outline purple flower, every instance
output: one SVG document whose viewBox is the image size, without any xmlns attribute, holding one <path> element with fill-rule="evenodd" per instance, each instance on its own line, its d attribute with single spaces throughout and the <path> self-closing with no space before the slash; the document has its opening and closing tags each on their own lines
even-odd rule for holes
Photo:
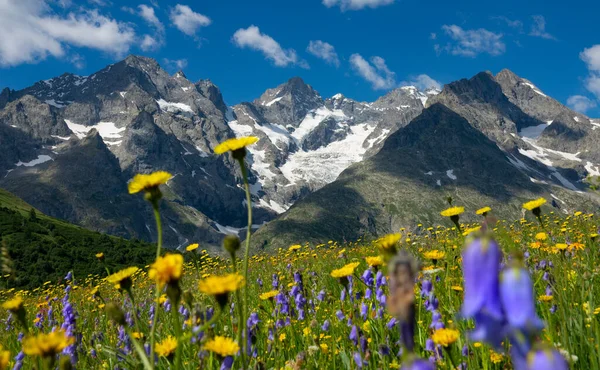
<svg viewBox="0 0 600 370">
<path fill-rule="evenodd" d="M 367 269 L 363 272 L 362 279 L 367 286 L 373 286 L 374 282 L 374 279 L 373 274 L 371 268 Z"/>
<path fill-rule="evenodd" d="M 68 281 L 72 280 L 73 278 L 73 276 L 72 271 L 69 271 L 65 277 L 64 279 Z"/>
<path fill-rule="evenodd" d="M 228 356 L 224 358 L 221 364 L 220 370 L 227 370 L 231 369 L 234 361 L 234 359 L 232 356 Z"/>
<path fill-rule="evenodd" d="M 429 295 L 432 291 L 433 287 L 433 285 L 431 281 L 427 279 L 424 279 L 421 284 L 421 295 L 422 297 L 429 296 Z"/>
<path fill-rule="evenodd" d="M 368 312 L 368 306 L 363 301 L 361 304 L 360 314 L 363 320 L 366 320 Z"/>
<path fill-rule="evenodd" d="M 349 337 L 349 339 L 353 341 L 355 345 L 358 343 L 358 328 L 354 325 L 353 324 Z"/>
<path fill-rule="evenodd" d="M 362 369 L 363 365 L 363 361 L 361 356 L 359 352 L 354 352 L 353 357 L 354 360 L 356 364 L 358 369 Z"/>
<path fill-rule="evenodd" d="M 345 318 L 345 316 L 341 310 L 338 310 L 336 313 L 337 318 L 341 321 Z"/>
<path fill-rule="evenodd" d="M 565 370 L 569 369 L 568 363 L 564 358 L 557 350 L 553 349 L 543 349 L 541 350 L 532 351 L 527 357 L 527 370 L 535 370 L 539 369 L 550 370 Z"/>
<path fill-rule="evenodd" d="M 481 311 L 485 311 L 487 315 L 500 319 L 503 315 L 502 308 L 500 304 L 499 287 L 498 281 L 499 277 L 500 263 L 502 256 L 499 246 L 494 240 L 490 239 L 479 238 L 474 240 L 466 246 L 462 253 L 463 261 L 464 287 L 464 301 L 462 309 L 462 314 L 467 318 L 471 318 Z"/>
<path fill-rule="evenodd" d="M 322 290 L 318 293 L 317 298 L 321 303 L 324 299 L 326 294 L 324 290 Z"/>
<path fill-rule="evenodd" d="M 535 302 L 532 282 L 529 273 L 525 268 L 517 266 L 512 266 L 504 269 L 501 274 L 500 281 L 500 294 L 502 305 L 509 325 L 513 328 L 534 336 L 536 334 L 545 327 L 543 323 L 538 317 L 535 310 Z"/>
<path fill-rule="evenodd" d="M 474 341 L 485 342 L 498 349 L 501 347 L 501 343 L 506 336 L 506 323 L 504 319 L 498 319 L 487 314 L 487 312 L 476 313 L 474 317 L 475 324 L 475 328 L 469 335 L 470 339 Z"/>
<path fill-rule="evenodd" d="M 412 359 L 414 360 L 404 362 L 400 370 L 435 370 L 435 366 L 429 361 L 417 358 L 418 359 Z"/>
<path fill-rule="evenodd" d="M 327 332 L 329 330 L 330 326 L 330 322 L 329 320 L 325 320 L 322 326 L 321 325 L 321 330 Z"/>
</svg>

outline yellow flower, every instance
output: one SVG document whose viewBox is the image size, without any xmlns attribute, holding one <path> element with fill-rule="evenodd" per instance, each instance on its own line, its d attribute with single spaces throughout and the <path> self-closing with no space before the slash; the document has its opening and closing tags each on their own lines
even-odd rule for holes
<svg viewBox="0 0 600 370">
<path fill-rule="evenodd" d="M 539 208 L 546 203 L 546 199 L 542 198 L 538 198 L 538 199 L 527 202 L 522 205 L 522 209 L 523 208 L 527 210 L 532 211 L 537 208 Z"/>
<path fill-rule="evenodd" d="M 233 356 L 239 352 L 240 348 L 237 342 L 229 338 L 221 336 L 216 336 L 205 344 L 203 348 L 207 350 L 215 353 L 222 357 Z"/>
<path fill-rule="evenodd" d="M 108 282 L 114 284 L 116 289 L 130 289 L 132 282 L 131 277 L 140 269 L 137 267 L 129 267 L 124 269 L 105 278 Z"/>
<path fill-rule="evenodd" d="M 227 293 L 236 291 L 244 285 L 244 280 L 242 275 L 236 274 L 229 274 L 222 276 L 211 276 L 199 282 L 199 290 L 203 293 L 210 295 L 215 295 Z"/>
<path fill-rule="evenodd" d="M 2 305 L 3 308 L 12 312 L 15 313 L 22 309 L 23 307 L 23 299 L 19 296 L 17 296 L 12 299 L 5 302 Z"/>
<path fill-rule="evenodd" d="M 536 240 L 543 241 L 547 240 L 548 237 L 546 233 L 544 232 L 540 232 L 536 234 L 535 237 Z"/>
<path fill-rule="evenodd" d="M 186 247 L 186 251 L 191 252 L 195 250 L 199 247 L 199 244 L 197 243 L 193 243 L 195 244 L 190 244 L 190 245 Z"/>
<path fill-rule="evenodd" d="M 137 332 L 132 332 L 132 337 L 136 339 L 140 339 L 144 337 L 143 333 Z"/>
<path fill-rule="evenodd" d="M 458 286 L 451 286 L 451 289 L 457 291 L 463 291 L 463 288 L 462 287 L 457 285 Z"/>
<path fill-rule="evenodd" d="M 165 256 L 157 258 L 155 262 L 152 264 L 148 274 L 149 278 L 157 281 L 160 288 L 166 284 L 176 283 L 181 278 L 183 266 L 183 256 L 180 254 L 166 254 Z"/>
<path fill-rule="evenodd" d="M 564 243 L 558 243 L 554 246 L 559 250 L 566 250 L 568 247 L 568 245 Z"/>
<path fill-rule="evenodd" d="M 440 214 L 445 217 L 450 217 L 457 216 L 463 213 L 464 213 L 464 207 L 460 206 L 456 206 L 447 209 L 441 212 Z"/>
<path fill-rule="evenodd" d="M 581 243 L 575 242 L 568 246 L 568 250 L 571 252 L 574 250 L 583 250 L 585 247 L 585 245 Z"/>
<path fill-rule="evenodd" d="M 328 348 L 329 348 L 327 344 L 325 343 L 319 343 L 320 347 L 323 352 L 323 353 L 327 353 L 328 352 Z"/>
<path fill-rule="evenodd" d="M 295 251 L 301 249 L 301 245 L 297 244 L 295 245 L 293 245 L 288 248 L 288 251 Z"/>
<path fill-rule="evenodd" d="M 484 215 L 490 212 L 491 210 L 491 208 L 486 206 L 486 207 L 481 208 L 476 211 L 476 214 L 479 215 Z"/>
<path fill-rule="evenodd" d="M 350 263 L 346 265 L 339 269 L 333 270 L 330 275 L 335 278 L 341 278 L 349 276 L 353 274 L 355 269 L 361 264 L 358 262 L 353 262 L 355 263 Z"/>
<path fill-rule="evenodd" d="M 174 354 L 178 344 L 177 340 L 172 336 L 169 336 L 161 342 L 156 344 L 155 345 L 155 351 L 159 356 L 168 357 Z"/>
<path fill-rule="evenodd" d="M 5 370 L 9 369 L 10 359 L 10 352 L 7 350 L 3 350 L 3 347 L 0 343 L 0 370 Z"/>
<path fill-rule="evenodd" d="M 490 350 L 490 360 L 495 364 L 499 363 L 503 361 L 504 357 L 503 355 L 492 350 Z"/>
<path fill-rule="evenodd" d="M 451 344 L 457 341 L 459 337 L 459 331 L 453 329 L 443 328 L 435 331 L 432 335 L 432 339 L 434 343 L 442 346 L 447 348 Z"/>
<path fill-rule="evenodd" d="M 67 347 L 75 342 L 75 338 L 67 336 L 65 331 L 61 329 L 47 334 L 41 333 L 34 337 L 29 337 L 24 339 L 22 344 L 23 352 L 28 355 L 46 357 L 53 357 Z"/>
<path fill-rule="evenodd" d="M 255 143 L 260 139 L 254 136 L 248 136 L 244 137 L 229 139 L 218 145 L 213 149 L 216 154 L 222 154 L 230 151 L 234 152 Z"/>
<path fill-rule="evenodd" d="M 551 295 L 540 295 L 538 298 L 539 301 L 542 302 L 548 302 L 553 300 L 553 296 Z"/>
<path fill-rule="evenodd" d="M 467 236 L 472 233 L 480 230 L 481 228 L 481 226 L 475 226 L 477 227 L 468 228 L 464 231 L 462 235 L 465 236 Z"/>
<path fill-rule="evenodd" d="M 95 254 L 95 257 L 100 260 L 103 260 L 104 258 L 104 253 L 102 252 Z"/>
<path fill-rule="evenodd" d="M 128 187 L 129 194 L 133 194 L 142 191 L 151 191 L 158 188 L 159 185 L 164 184 L 173 177 L 170 173 L 163 171 L 159 171 L 149 174 L 139 174 L 135 175 L 133 179 L 129 182 Z"/>
<path fill-rule="evenodd" d="M 386 251 L 393 251 L 395 248 L 396 244 L 400 241 L 401 237 L 401 233 L 394 233 L 392 234 L 388 234 L 381 238 L 377 241 L 377 245 L 381 250 Z"/>
<path fill-rule="evenodd" d="M 446 253 L 442 251 L 436 250 L 433 250 L 423 253 L 424 258 L 426 259 L 435 260 L 439 260 L 445 257 Z"/>
<path fill-rule="evenodd" d="M 369 257 L 365 257 L 366 263 L 370 266 L 374 266 L 372 267 L 383 265 L 383 259 L 380 257 L 382 256 L 367 256 Z"/>
<path fill-rule="evenodd" d="M 281 333 L 279 336 L 279 341 L 282 342 L 286 339 L 286 335 L 285 333 Z"/>
<path fill-rule="evenodd" d="M 266 300 L 270 299 L 274 297 L 278 294 L 279 294 L 279 291 L 275 290 L 271 290 L 273 291 L 266 292 L 259 295 L 259 298 L 262 300 Z"/>
</svg>

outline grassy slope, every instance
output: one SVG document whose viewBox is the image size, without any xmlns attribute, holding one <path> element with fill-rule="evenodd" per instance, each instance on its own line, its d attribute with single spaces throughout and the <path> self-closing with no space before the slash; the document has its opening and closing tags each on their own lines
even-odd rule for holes
<svg viewBox="0 0 600 370">
<path fill-rule="evenodd" d="M 115 270 L 130 265 L 144 266 L 152 261 L 155 248 L 151 244 L 136 240 L 127 240 L 91 231 L 45 215 L 37 210 L 33 218 L 30 212 L 33 207 L 14 195 L 0 188 L 0 243 L 7 248 L 13 268 L 6 268 L 7 264 L 3 262 L 3 268 L 0 286 L 29 288 L 40 285 L 49 280 L 58 280 L 71 270 L 80 278 L 89 274 L 104 274 L 104 268 L 95 257 L 96 253 L 103 252 L 110 263 L 109 268 Z"/>
</svg>

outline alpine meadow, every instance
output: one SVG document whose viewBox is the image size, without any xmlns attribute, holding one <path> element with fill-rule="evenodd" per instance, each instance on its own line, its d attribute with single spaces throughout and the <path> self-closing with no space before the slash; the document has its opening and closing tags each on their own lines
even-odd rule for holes
<svg viewBox="0 0 600 370">
<path fill-rule="evenodd" d="M 533 370 L 600 369 L 600 117 L 600 82 L 600 40 L 594 26 L 600 5 L 589 0 L 568 7 L 556 1 L 515 2 L 493 5 L 469 0 L 457 4 L 435 1 L 431 4 L 398 0 L 327 0 L 180 2 L 173 0 L 0 0 L 0 88 L 0 140 L 0 326 L 0 370 L 141 369 L 299 370 L 306 369 L 432 370 L 437 369 Z"/>
</svg>

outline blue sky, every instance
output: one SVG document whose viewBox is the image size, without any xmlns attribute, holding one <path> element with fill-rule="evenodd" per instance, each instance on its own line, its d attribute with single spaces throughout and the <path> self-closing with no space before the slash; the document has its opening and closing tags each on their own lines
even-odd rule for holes
<svg viewBox="0 0 600 370">
<path fill-rule="evenodd" d="M 590 0 L 575 2 L 567 7 L 564 1 L 502 1 L 332 0 L 262 0 L 175 1 L 159 0 L 128 1 L 105 0 L 0 0 L 0 87 L 21 88 L 65 72 L 87 75 L 132 53 L 152 57 L 172 73 L 181 66 L 190 80 L 210 79 L 219 86 L 228 105 L 253 100 L 268 88 L 276 86 L 293 76 L 300 76 L 326 97 L 339 92 L 359 100 L 371 101 L 396 86 L 415 81 L 424 86 L 470 77 L 479 71 L 490 70 L 495 74 L 505 67 L 530 80 L 547 94 L 594 117 L 600 117 L 600 33 L 597 27 L 600 2 Z"/>
</svg>

